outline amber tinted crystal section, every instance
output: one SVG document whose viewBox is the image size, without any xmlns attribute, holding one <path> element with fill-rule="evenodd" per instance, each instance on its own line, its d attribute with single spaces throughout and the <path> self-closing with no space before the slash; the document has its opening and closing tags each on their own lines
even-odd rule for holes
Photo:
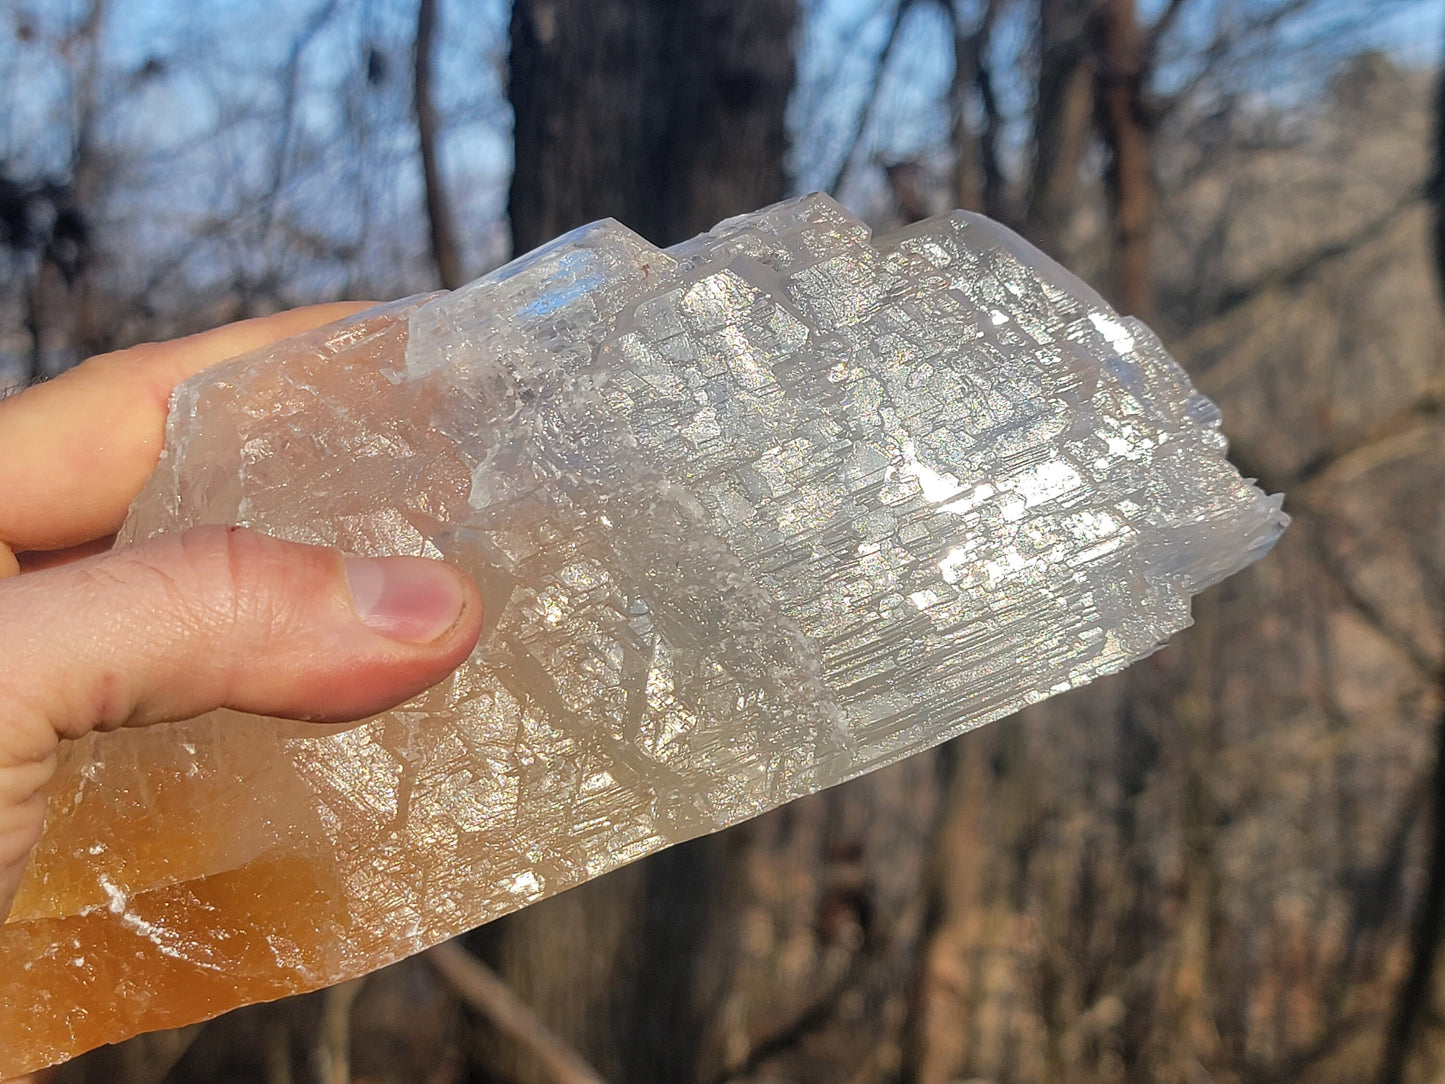
<svg viewBox="0 0 1445 1084">
<path fill-rule="evenodd" d="M 124 539 L 208 523 L 240 523 L 354 552 L 440 555 L 469 570 L 488 604 L 479 648 L 453 678 L 396 711 L 342 731 L 223 713 L 166 727 L 104 735 L 69 747 L 51 793 L 47 829 L 0 940 L 0 1075 L 52 1062 L 99 1043 L 355 976 L 643 855 L 873 769 L 1133 661 L 1189 622 L 1189 596 L 1266 552 L 1285 522 L 1278 506 L 1228 465 L 1216 413 L 1143 325 L 1119 317 L 1078 281 L 994 223 L 958 212 L 879 240 L 829 200 L 810 196 L 736 219 L 666 252 L 610 221 L 583 228 L 457 292 L 401 302 L 207 371 L 177 390 L 165 458 L 131 512 Z"/>
</svg>

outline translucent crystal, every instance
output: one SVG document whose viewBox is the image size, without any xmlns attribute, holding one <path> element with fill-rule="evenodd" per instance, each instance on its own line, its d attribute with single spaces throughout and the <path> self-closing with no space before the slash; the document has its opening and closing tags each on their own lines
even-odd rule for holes
<svg viewBox="0 0 1445 1084">
<path fill-rule="evenodd" d="M 880 240 L 825 197 L 809 196 L 728 221 L 696 240 L 663 252 L 611 220 L 580 229 L 457 292 L 403 301 L 205 372 L 176 391 L 163 463 L 133 507 L 123 540 L 209 523 L 239 523 L 357 553 L 443 555 L 474 575 L 488 606 L 478 650 L 451 680 L 398 710 L 344 731 L 221 713 L 182 724 L 109 734 L 70 746 L 50 798 L 47 830 L 0 940 L 0 1077 L 127 1035 L 355 976 L 641 856 L 886 764 L 1142 657 L 1189 621 L 1189 596 L 1264 554 L 1286 522 L 1279 507 L 1228 465 L 1216 413 L 1142 324 L 1119 316 L 1078 281 L 1001 227 L 960 211 Z"/>
</svg>

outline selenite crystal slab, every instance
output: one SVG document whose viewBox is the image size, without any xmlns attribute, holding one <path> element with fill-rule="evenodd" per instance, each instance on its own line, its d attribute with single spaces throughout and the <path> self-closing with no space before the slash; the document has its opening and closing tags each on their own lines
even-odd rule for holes
<svg viewBox="0 0 1445 1084">
<path fill-rule="evenodd" d="M 456 292 L 402 301 L 202 373 L 174 396 L 164 461 L 132 508 L 123 541 L 208 523 L 239 523 L 356 553 L 443 555 L 474 575 L 488 604 L 477 652 L 451 680 L 398 710 L 344 731 L 222 713 L 168 727 L 108 734 L 70 746 L 50 797 L 47 830 L 0 939 L 0 1076 L 55 1061 L 97 1044 L 358 975 L 646 854 L 876 768 L 1131 662 L 1189 623 L 1189 597 L 1267 552 L 1287 518 L 1226 462 L 1218 415 L 1142 324 L 1119 317 L 1082 284 L 1001 226 L 961 212 L 879 239 L 827 198 L 813 195 L 728 221 L 698 239 L 663 252 L 611 220 L 582 228 Z"/>
</svg>

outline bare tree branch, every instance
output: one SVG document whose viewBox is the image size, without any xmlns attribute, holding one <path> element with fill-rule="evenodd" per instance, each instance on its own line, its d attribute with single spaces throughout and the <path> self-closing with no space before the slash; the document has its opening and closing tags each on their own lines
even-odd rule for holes
<svg viewBox="0 0 1445 1084">
<path fill-rule="evenodd" d="M 436 0 L 419 0 L 414 51 L 414 104 L 425 192 L 425 198 L 432 253 L 442 287 L 454 290 L 465 282 L 451 209 L 440 170 L 438 129 L 439 123 L 432 90 L 437 14 Z"/>
<path fill-rule="evenodd" d="M 953 188 L 955 205 L 978 210 L 995 218 L 1008 218 L 1003 209 L 1004 175 L 998 144 L 1002 123 L 1000 109 L 988 56 L 993 31 L 1002 5 L 1001 0 L 987 0 L 975 26 L 966 26 L 958 1 L 942 3 L 952 33 L 955 70 L 950 91 L 950 105 L 956 157 Z M 984 117 L 977 133 L 969 129 L 968 106 L 970 94 L 976 94 Z"/>
<path fill-rule="evenodd" d="M 1024 224 L 1026 236 L 1057 256 L 1064 229 L 1076 209 L 1080 166 L 1092 137 L 1090 119 L 1093 108 L 1093 83 L 1085 41 L 1087 23 L 1099 0 L 1036 0 L 1038 14 L 1036 32 L 1037 50 L 1030 157 Z"/>
<path fill-rule="evenodd" d="M 96 122 L 99 111 L 98 84 L 101 64 L 99 53 L 109 0 L 92 0 L 89 9 L 75 36 L 84 44 L 84 56 L 75 93 L 75 120 L 72 135 L 72 178 L 84 202 L 93 195 L 81 175 L 93 159 Z"/>
<path fill-rule="evenodd" d="M 1440 669 L 1440 662 L 1408 631 L 1400 627 L 1382 606 L 1360 589 L 1341 560 L 1317 534 L 1315 550 L 1322 568 L 1341 591 L 1352 608 L 1380 635 L 1394 646 L 1423 677 L 1434 681 Z"/>
<path fill-rule="evenodd" d="M 821 1030 L 834 1019 L 840 1004 L 849 992 L 857 989 L 859 981 L 871 958 L 865 952 L 853 956 L 845 973 L 796 1016 L 773 1033 L 761 1039 L 750 1047 L 743 1062 L 718 1078 L 713 1084 L 726 1084 L 730 1081 L 752 1078 L 763 1065 L 796 1048 Z"/>
<path fill-rule="evenodd" d="M 1307 254 L 1296 262 L 1285 267 L 1273 270 L 1228 292 L 1221 300 L 1218 315 L 1223 315 L 1247 302 L 1267 290 L 1296 288 L 1306 281 L 1324 265 L 1348 255 L 1381 236 L 1403 215 L 1418 205 L 1421 194 L 1419 190 L 1413 188 L 1394 204 L 1350 235 L 1334 243 L 1323 246 Z"/>
<path fill-rule="evenodd" d="M 1322 271 L 1387 234 L 1408 213 L 1419 205 L 1421 192 L 1413 187 L 1393 204 L 1346 237 L 1311 250 L 1287 265 L 1271 269 L 1223 293 L 1206 320 L 1180 347 L 1180 355 L 1198 357 L 1216 347 L 1231 333 L 1228 318 L 1252 305 L 1277 303 L 1277 299 L 1269 300 L 1276 292 L 1302 290 Z M 1220 359 L 1196 375 L 1196 382 L 1206 394 L 1214 394 L 1233 377 L 1235 367 Z"/>
<path fill-rule="evenodd" d="M 1428 394 L 1401 410 L 1393 413 L 1372 427 L 1359 439 L 1337 448 L 1328 449 L 1305 463 L 1283 489 L 1290 493 L 1292 502 L 1307 507 L 1314 506 L 1322 494 L 1333 492 L 1371 470 L 1421 453 L 1433 446 L 1434 436 L 1432 429 L 1442 410 L 1442 401 L 1437 395 Z"/>
<path fill-rule="evenodd" d="M 1412 959 L 1409 973 L 1399 989 L 1393 1019 L 1386 1032 L 1384 1052 L 1378 1079 L 1380 1084 L 1400 1084 L 1405 1078 L 1406 1070 L 1421 1028 L 1428 1025 L 1432 1007 L 1434 974 L 1440 953 L 1445 944 L 1445 707 L 1437 723 L 1437 753 L 1431 780 L 1430 846 L 1426 886 L 1418 902 L 1412 934 Z M 1437 676 L 1438 688 L 1445 694 L 1445 668 Z"/>
<path fill-rule="evenodd" d="M 1430 846 L 1425 889 L 1417 903 L 1411 934 L 1411 962 L 1408 974 L 1398 990 L 1390 1026 L 1387 1031 L 1378 1079 L 1381 1084 L 1400 1084 L 1406 1077 L 1407 1070 L 1424 1031 L 1439 1010 L 1435 986 L 1440 957 L 1445 948 L 1445 659 L 1435 663 L 1434 680 L 1441 704 L 1436 730 L 1436 754 L 1431 780 Z M 1434 169 L 1426 187 L 1434 214 L 1434 234 L 1437 287 L 1445 291 L 1445 165 L 1445 78 L 1439 78 L 1436 89 L 1434 124 Z M 1445 593 L 1441 593 L 1441 615 L 1445 622 Z"/>
<path fill-rule="evenodd" d="M 285 181 L 285 174 L 295 122 L 300 85 L 301 62 L 307 48 L 333 16 L 337 8 L 337 0 L 328 0 L 313 13 L 292 44 L 282 71 L 282 101 L 280 129 L 276 136 L 274 154 L 269 184 L 262 203 L 257 237 L 263 242 L 268 235 Z"/>
<path fill-rule="evenodd" d="M 454 940 L 436 946 L 426 953 L 426 959 L 468 1005 L 483 1016 L 499 1031 L 526 1047 L 558 1084 L 606 1084 L 580 1055 L 543 1024 L 517 996 L 514 991 L 483 963 Z"/>
<path fill-rule="evenodd" d="M 896 46 L 905 17 L 917 0 L 898 0 L 885 41 L 878 55 L 863 103 L 858 113 L 844 153 L 833 177 L 826 188 L 827 192 L 836 195 L 850 172 L 859 147 L 871 123 L 877 104 L 881 83 Z"/>
<path fill-rule="evenodd" d="M 1159 43 L 1172 27 L 1189 0 L 1169 0 L 1167 7 L 1159 14 L 1147 32 L 1145 48 L 1145 65 L 1151 68 L 1158 53 Z"/>
<path fill-rule="evenodd" d="M 1108 154 L 1105 177 L 1110 199 L 1113 235 L 1112 274 L 1115 302 L 1122 311 L 1148 320 L 1153 312 L 1152 236 L 1157 202 L 1154 180 L 1153 124 L 1144 101 L 1145 85 L 1152 75 L 1134 0 L 1104 0 L 1089 23 L 1094 44 L 1095 126 Z"/>
<path fill-rule="evenodd" d="M 1221 64 L 1232 54 L 1241 51 L 1241 43 L 1268 40 L 1285 21 L 1317 4 L 1319 0 L 1285 0 L 1281 3 L 1234 26 L 1218 29 L 1208 45 L 1199 51 L 1193 73 L 1169 98 L 1155 102 L 1160 118 L 1175 105 L 1191 100 L 1210 77 L 1218 73 Z"/>
</svg>

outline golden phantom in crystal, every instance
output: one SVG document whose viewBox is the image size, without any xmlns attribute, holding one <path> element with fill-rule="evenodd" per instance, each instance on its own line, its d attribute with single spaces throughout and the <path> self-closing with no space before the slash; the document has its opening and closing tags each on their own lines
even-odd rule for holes
<svg viewBox="0 0 1445 1084">
<path fill-rule="evenodd" d="M 459 291 L 397 303 L 213 369 L 186 383 L 173 398 L 165 459 L 130 512 L 125 540 L 207 523 L 239 523 L 353 552 L 444 555 L 476 577 L 488 607 L 479 648 L 453 679 L 394 712 L 342 731 L 222 713 L 173 726 L 105 734 L 69 747 L 49 798 L 47 829 L 0 939 L 0 1077 L 56 1061 L 97 1044 L 358 975 L 641 856 L 886 764 L 1142 657 L 1189 621 L 1189 596 L 1264 554 L 1286 522 L 1278 506 L 1228 465 L 1216 413 L 1143 325 L 1119 317 L 1078 281 L 996 224 L 958 212 L 880 239 L 828 199 L 812 195 L 733 220 L 666 252 L 610 221 L 578 230 Z"/>
</svg>

